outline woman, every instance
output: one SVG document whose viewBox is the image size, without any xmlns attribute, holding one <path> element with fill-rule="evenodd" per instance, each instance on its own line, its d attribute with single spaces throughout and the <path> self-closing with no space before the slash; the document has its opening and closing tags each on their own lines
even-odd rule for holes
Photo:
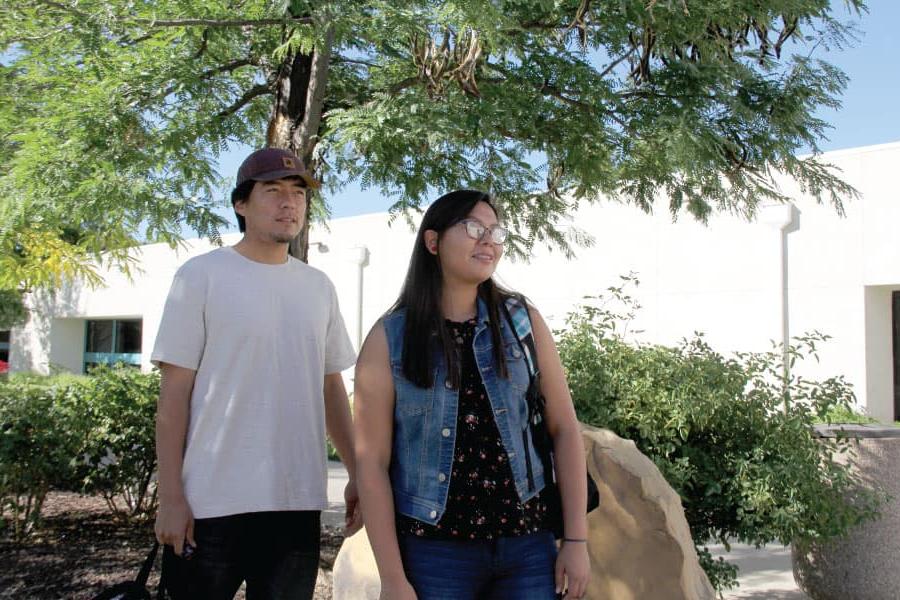
<svg viewBox="0 0 900 600">
<path fill-rule="evenodd" d="M 541 374 L 541 390 L 546 399 L 545 420 L 554 444 L 564 524 L 564 541 L 557 552 L 544 486 L 545 475 L 531 439 L 525 393 L 529 384 L 528 364 L 508 311 L 526 310 L 519 301 L 499 288 L 492 279 L 507 236 L 487 193 L 462 189 L 442 196 L 426 211 L 415 241 L 407 277 L 397 303 L 371 330 L 361 350 L 356 369 L 354 402 L 358 483 L 364 519 L 382 581 L 381 600 L 493 599 L 552 600 L 565 591 L 567 599 L 583 597 L 589 571 L 586 537 L 584 458 L 581 437 L 560 360 L 546 323 L 534 307 L 528 307 Z"/>
</svg>

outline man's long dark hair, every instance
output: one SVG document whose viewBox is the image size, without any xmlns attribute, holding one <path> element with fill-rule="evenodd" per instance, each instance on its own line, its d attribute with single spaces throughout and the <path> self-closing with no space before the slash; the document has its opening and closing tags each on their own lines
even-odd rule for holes
<svg viewBox="0 0 900 600">
<path fill-rule="evenodd" d="M 434 202 L 425 213 L 417 234 L 406 278 L 398 299 L 391 310 L 406 308 L 405 330 L 403 339 L 402 368 L 405 377 L 419 387 L 426 388 L 445 383 L 433 381 L 435 366 L 432 362 L 436 342 L 440 344 L 452 387 L 458 389 L 460 382 L 459 358 L 454 341 L 445 322 L 441 307 L 443 275 L 438 257 L 427 250 L 424 239 L 425 230 L 434 230 L 441 236 L 445 230 L 466 218 L 478 202 L 485 202 L 497 215 L 497 211 L 488 194 L 474 190 L 458 190 L 443 195 Z M 495 365 L 501 377 L 508 377 L 500 329 L 501 317 L 499 309 L 507 293 L 490 278 L 478 285 L 477 295 L 487 304 Z"/>
</svg>

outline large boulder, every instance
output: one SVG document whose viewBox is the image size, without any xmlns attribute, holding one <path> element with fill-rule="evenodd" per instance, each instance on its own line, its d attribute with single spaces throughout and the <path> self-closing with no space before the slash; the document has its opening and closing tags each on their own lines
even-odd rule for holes
<svg viewBox="0 0 900 600">
<path fill-rule="evenodd" d="M 601 600 L 714 600 L 715 593 L 699 563 L 679 498 L 652 462 L 637 450 L 633 442 L 621 438 L 609 431 L 584 426 L 583 431 L 588 468 L 598 487 L 601 503 L 589 516 L 589 551 L 593 574 L 585 598 Z M 377 600 L 380 588 L 376 567 L 365 530 L 345 540 L 334 564 L 334 600 Z"/>
<path fill-rule="evenodd" d="M 583 432 L 588 468 L 598 487 L 601 505 L 589 514 L 589 550 L 593 574 L 585 597 L 594 600 L 714 600 L 715 593 L 705 573 L 700 566 L 679 496 L 666 481 L 654 463 L 640 452 L 632 441 L 623 439 L 610 431 L 583 426 Z"/>
<path fill-rule="evenodd" d="M 793 547 L 794 577 L 799 587 L 814 600 L 896 600 L 900 596 L 900 480 L 897 476 L 897 469 L 900 462 L 900 429 L 891 425 L 869 424 L 837 424 L 816 426 L 818 437 L 831 438 L 839 435 L 858 438 L 849 451 L 836 454 L 834 460 L 847 465 L 860 477 L 862 485 L 870 490 L 880 490 L 888 494 L 889 500 L 879 508 L 880 518 L 855 526 L 845 536 L 818 543 L 795 543 Z"/>
<path fill-rule="evenodd" d="M 333 565 L 333 600 L 378 600 L 380 592 L 380 583 L 377 568 L 365 528 L 362 528 L 352 536 L 344 540 Z"/>
</svg>

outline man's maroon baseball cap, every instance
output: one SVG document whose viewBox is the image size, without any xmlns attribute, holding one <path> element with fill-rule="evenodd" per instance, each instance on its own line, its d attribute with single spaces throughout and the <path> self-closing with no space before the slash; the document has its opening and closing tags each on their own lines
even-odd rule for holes
<svg viewBox="0 0 900 600">
<path fill-rule="evenodd" d="M 271 181 L 288 177 L 297 176 L 303 179 L 307 186 L 316 190 L 322 185 L 305 168 L 301 160 L 289 151 L 277 148 L 265 148 L 254 152 L 244 160 L 238 170 L 236 187 L 249 180 L 258 181 Z"/>
</svg>

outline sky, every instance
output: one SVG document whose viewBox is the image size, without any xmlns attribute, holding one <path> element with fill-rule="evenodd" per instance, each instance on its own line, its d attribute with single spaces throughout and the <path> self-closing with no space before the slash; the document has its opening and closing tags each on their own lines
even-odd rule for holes
<svg viewBox="0 0 900 600">
<path fill-rule="evenodd" d="M 820 146 L 823 151 L 835 150 L 900 141 L 900 36 L 895 34 L 900 21 L 900 0 L 867 0 L 868 12 L 857 18 L 844 8 L 844 0 L 833 0 L 836 16 L 857 26 L 859 39 L 850 48 L 817 51 L 814 55 L 840 67 L 850 78 L 840 109 L 822 109 L 817 115 L 833 126 Z M 376 189 L 361 190 L 356 182 L 350 182 L 344 189 L 328 198 L 333 218 L 386 211 L 394 201 L 389 197 L 385 197 Z M 245 146 L 231 148 L 229 152 L 222 155 L 218 170 L 223 176 L 234 177 L 241 160 L 252 150 Z M 229 208 L 221 214 L 231 216 Z"/>
</svg>

